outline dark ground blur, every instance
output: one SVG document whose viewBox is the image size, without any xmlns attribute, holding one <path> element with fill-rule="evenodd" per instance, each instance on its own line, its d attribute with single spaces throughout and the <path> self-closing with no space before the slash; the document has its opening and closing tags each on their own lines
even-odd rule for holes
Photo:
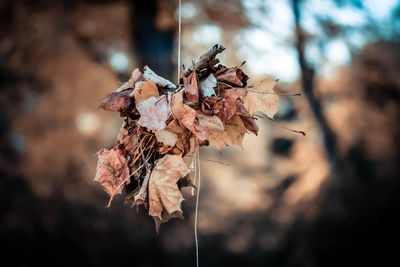
<svg viewBox="0 0 400 267">
<path fill-rule="evenodd" d="M 136 1 L 79 0 L 65 1 L 0 1 L 0 199 L 0 238 L 2 246 L 2 261 L 18 266 L 195 266 L 193 226 L 194 197 L 187 193 L 183 205 L 185 220 L 174 220 L 162 226 L 159 236 L 155 233 L 153 219 L 143 211 L 123 207 L 123 198 L 117 198 L 110 209 L 106 210 L 107 196 L 93 180 L 96 164 L 95 152 L 104 147 L 112 147 L 121 122 L 117 115 L 97 109 L 98 102 L 104 95 L 118 87 L 118 81 L 125 81 L 133 68 L 147 64 L 158 73 L 174 81 L 176 64 L 176 1 L 158 0 Z M 279 85 L 281 91 L 310 86 L 312 97 L 282 98 L 281 113 L 276 119 L 285 125 L 306 131 L 308 136 L 302 137 L 261 121 L 262 135 L 248 138 L 246 151 L 224 150 L 223 156 L 211 148 L 202 150 L 204 157 L 215 158 L 232 163 L 230 167 L 210 165 L 205 169 L 199 217 L 200 262 L 203 266 L 359 266 L 370 263 L 382 266 L 398 258 L 400 195 L 400 45 L 398 35 L 394 34 L 378 36 L 358 50 L 352 50 L 350 63 L 337 68 L 333 79 L 314 74 L 316 66 L 302 66 L 303 75 L 309 76 L 312 85 L 297 81 Z M 240 1 L 198 1 L 196 5 L 202 12 L 198 20 L 186 20 L 183 35 L 184 56 L 200 55 L 207 46 L 188 42 L 196 24 L 215 22 L 230 35 L 249 25 Z M 321 20 L 328 40 L 346 32 L 331 21 Z M 399 9 L 398 4 L 392 27 L 398 27 Z M 297 37 L 304 37 L 305 42 L 315 38 L 299 31 Z M 347 1 L 333 1 L 341 7 Z M 235 53 L 226 49 L 225 57 Z M 236 48 L 224 39 L 228 48 Z M 357 6 L 360 1 L 348 1 Z M 284 1 L 296 4 L 300 1 Z"/>
</svg>

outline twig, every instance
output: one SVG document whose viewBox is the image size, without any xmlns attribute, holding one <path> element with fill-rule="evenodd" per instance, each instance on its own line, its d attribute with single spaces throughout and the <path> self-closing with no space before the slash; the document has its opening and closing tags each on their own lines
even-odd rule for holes
<svg viewBox="0 0 400 267">
<path fill-rule="evenodd" d="M 139 191 L 135 196 L 134 199 L 134 203 L 137 204 L 137 201 L 140 200 L 144 202 L 147 196 L 147 189 L 149 180 L 151 173 L 150 171 L 147 171 L 146 175 L 142 183 L 141 187 Z M 148 170 L 148 167 L 146 163 L 144 164 Z"/>
<path fill-rule="evenodd" d="M 213 160 L 208 159 L 200 158 L 200 160 L 208 161 L 209 162 L 217 163 L 227 166 L 231 166 L 229 165 L 231 164 L 227 163 L 221 161 Z M 188 157 L 194 157 L 191 155 L 185 155 Z"/>
<path fill-rule="evenodd" d="M 286 93 L 288 94 L 284 93 L 268 92 L 262 92 L 254 90 L 248 89 L 246 90 L 251 93 L 267 94 L 273 94 L 281 96 L 301 96 L 301 93 L 295 93 L 294 94 Z"/>
<path fill-rule="evenodd" d="M 290 131 L 301 134 L 304 136 L 306 136 L 306 133 L 303 131 L 295 130 L 287 127 L 280 124 L 276 121 L 266 116 L 262 116 L 256 115 L 258 117 L 269 120 L 272 123 L 277 126 Z"/>
</svg>

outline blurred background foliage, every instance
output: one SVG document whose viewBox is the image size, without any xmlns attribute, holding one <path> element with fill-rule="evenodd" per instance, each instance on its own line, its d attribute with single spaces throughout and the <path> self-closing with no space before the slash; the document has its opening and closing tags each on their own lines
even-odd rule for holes
<svg viewBox="0 0 400 267">
<path fill-rule="evenodd" d="M 261 130 L 259 136 L 246 135 L 243 149 L 226 147 L 221 154 L 213 147 L 202 148 L 202 187 L 199 216 L 200 262 L 202 266 L 319 266 L 358 265 L 374 262 L 380 265 L 396 258 L 400 203 L 400 160 L 400 3 L 395 0 L 239 0 L 182 0 L 182 60 L 185 66 L 217 42 L 227 47 L 220 60 L 230 67 L 246 61 L 245 69 L 253 82 L 267 77 L 280 79 L 276 90 L 281 93 L 302 93 L 301 97 L 281 97 L 276 119 L 280 125 L 304 131 L 306 136 L 298 135 L 266 120 L 258 119 Z M 81 266 L 120 265 L 143 266 L 193 266 L 195 262 L 193 225 L 194 219 L 194 198 L 188 190 L 183 205 L 185 220 L 174 220 L 163 226 L 157 236 L 152 221 L 143 209 L 136 210 L 123 206 L 123 197 L 116 199 L 110 209 L 106 211 L 107 196 L 93 180 L 97 158 L 95 153 L 104 146 L 112 147 L 121 123 L 120 117 L 97 108 L 101 98 L 128 78 L 133 68 L 148 65 L 158 73 L 176 82 L 177 34 L 177 1 L 160 0 L 132 1 L 83 0 L 57 1 L 2 0 L 0 4 L 0 173 L 0 236 L 4 259 L 18 266 Z"/>
</svg>

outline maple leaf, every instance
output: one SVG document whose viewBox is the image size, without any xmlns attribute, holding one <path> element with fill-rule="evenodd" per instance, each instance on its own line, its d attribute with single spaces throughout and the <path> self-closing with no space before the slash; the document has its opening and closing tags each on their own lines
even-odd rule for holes
<svg viewBox="0 0 400 267">
<path fill-rule="evenodd" d="M 196 104 L 199 102 L 199 98 L 198 85 L 196 71 L 194 71 L 186 78 L 187 77 L 183 77 L 184 86 L 186 95 L 187 101 L 191 103 Z"/>
<path fill-rule="evenodd" d="M 221 151 L 223 146 L 226 144 L 233 144 L 238 146 L 242 149 L 242 143 L 244 135 L 247 131 L 247 130 L 238 114 L 236 115 L 225 124 L 225 131 L 212 130 L 207 132 L 207 139 L 215 146 Z"/>
<path fill-rule="evenodd" d="M 276 80 L 264 80 L 254 85 L 254 90 L 247 87 L 247 95 L 243 99 L 246 108 L 252 116 L 258 111 L 262 112 L 271 118 L 277 113 L 278 107 L 278 95 L 274 93 L 273 89 L 276 84 Z"/>
<path fill-rule="evenodd" d="M 166 120 L 170 117 L 171 112 L 169 104 L 167 100 L 168 96 L 164 95 L 158 97 L 151 97 L 144 101 L 137 104 L 136 107 L 141 116 L 138 121 L 138 124 L 150 130 L 160 130 L 164 129 L 166 125 Z"/>
<path fill-rule="evenodd" d="M 130 183 L 129 178 L 129 171 L 125 157 L 123 155 L 121 150 L 115 148 L 110 150 L 103 149 L 98 152 L 97 151 L 98 159 L 96 174 L 94 180 L 99 182 L 103 187 L 104 191 L 111 197 L 107 206 L 109 207 L 114 196 L 114 195 L 122 193 L 123 185 L 126 185 Z"/>
<path fill-rule="evenodd" d="M 136 83 L 135 88 L 135 90 L 133 92 L 136 104 L 137 104 L 146 100 L 151 97 L 158 97 L 159 95 L 159 93 L 156 85 L 150 80 L 149 80 L 145 82 L 140 82 Z"/>
<path fill-rule="evenodd" d="M 172 214 L 175 212 L 182 214 L 181 203 L 184 199 L 178 187 L 177 183 L 181 178 L 190 173 L 190 170 L 183 160 L 181 155 L 167 155 L 157 161 L 151 174 L 149 182 L 149 215 L 156 217 L 162 222 L 162 213 L 164 209 L 168 214 Z"/>
<path fill-rule="evenodd" d="M 128 90 L 126 90 L 119 92 L 114 92 L 107 95 L 101 102 L 99 106 L 105 110 L 112 111 L 120 112 L 123 111 L 128 111 L 131 104 L 132 100 L 130 97 L 130 93 L 132 92 L 132 89 Z"/>
</svg>

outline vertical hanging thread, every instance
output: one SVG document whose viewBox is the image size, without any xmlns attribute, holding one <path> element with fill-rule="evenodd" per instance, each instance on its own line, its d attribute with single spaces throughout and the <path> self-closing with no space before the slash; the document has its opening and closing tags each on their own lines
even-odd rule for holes
<svg viewBox="0 0 400 267">
<path fill-rule="evenodd" d="M 196 157 L 197 177 L 197 194 L 196 199 L 195 218 L 195 227 L 194 225 L 195 236 L 196 256 L 196 266 L 199 267 L 199 250 L 198 239 L 197 228 L 198 216 L 199 198 L 201 182 L 200 162 L 199 145 L 197 147 L 196 153 Z"/>
<path fill-rule="evenodd" d="M 178 56 L 177 73 L 177 84 L 179 84 L 180 77 L 181 63 L 181 17 L 182 19 L 181 12 L 181 0 L 179 0 L 179 4 L 178 11 L 179 15 L 178 22 Z"/>
<path fill-rule="evenodd" d="M 200 192 L 200 180 L 201 176 L 200 167 L 200 161 L 199 146 L 198 142 L 196 142 L 196 146 L 197 146 L 195 154 L 195 179 L 197 179 L 197 193 L 196 197 L 195 216 L 195 222 L 194 229 L 195 237 L 196 259 L 196 266 L 199 267 L 199 255 L 198 234 L 197 230 L 198 218 L 199 196 Z M 178 24 L 178 53 L 177 76 L 177 84 L 179 84 L 181 73 L 181 28 L 182 20 L 181 9 L 182 3 L 181 5 L 181 0 L 179 0 L 178 13 L 179 13 Z"/>
</svg>

